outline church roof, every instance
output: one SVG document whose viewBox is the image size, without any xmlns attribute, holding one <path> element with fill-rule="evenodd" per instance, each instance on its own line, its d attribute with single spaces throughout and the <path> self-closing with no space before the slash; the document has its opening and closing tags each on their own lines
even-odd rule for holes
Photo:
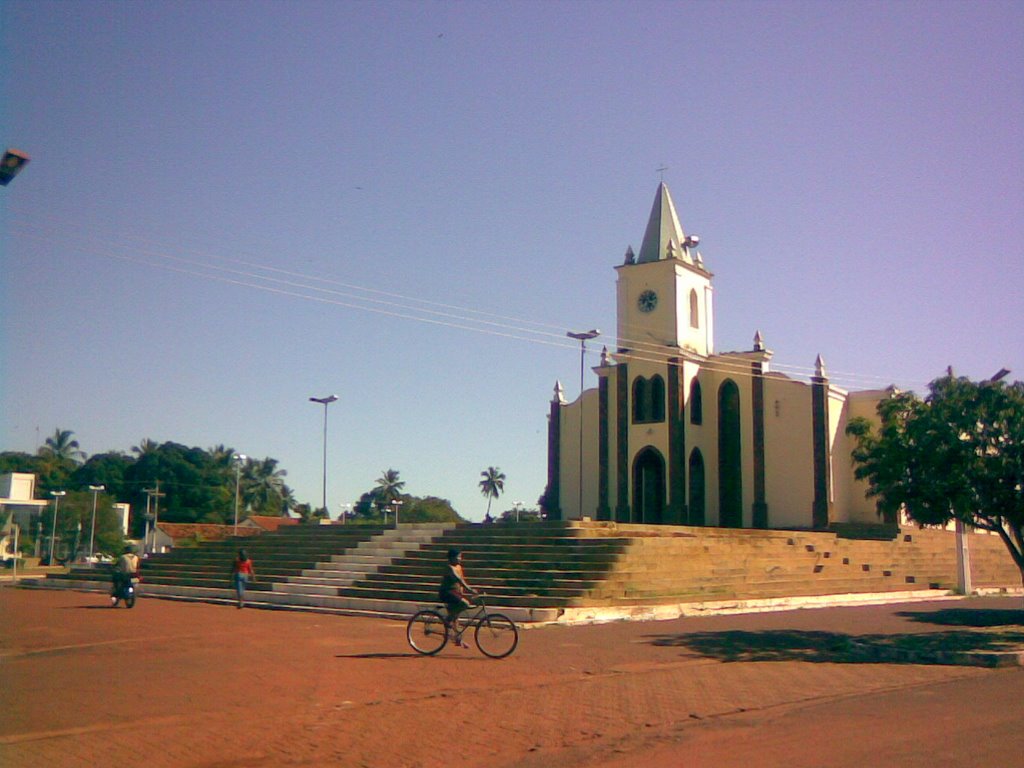
<svg viewBox="0 0 1024 768">
<path fill-rule="evenodd" d="M 643 263 L 662 260 L 669 258 L 683 258 L 686 251 L 686 239 L 681 226 L 667 185 L 662 181 L 658 188 L 639 254 L 636 263 Z"/>
</svg>

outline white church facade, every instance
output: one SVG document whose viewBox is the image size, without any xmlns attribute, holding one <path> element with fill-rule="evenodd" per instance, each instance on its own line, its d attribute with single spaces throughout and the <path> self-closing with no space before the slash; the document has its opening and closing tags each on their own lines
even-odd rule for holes
<svg viewBox="0 0 1024 768">
<path fill-rule="evenodd" d="M 575 402 L 566 402 L 558 383 L 549 411 L 547 513 L 552 519 L 594 519 L 631 523 L 763 528 L 824 529 L 838 523 L 879 523 L 874 502 L 865 496 L 866 485 L 854 478 L 850 457 L 853 445 L 844 431 L 853 416 L 875 417 L 876 404 L 890 393 L 886 390 L 848 392 L 831 384 L 819 355 L 814 376 L 804 382 L 770 370 L 771 352 L 756 332 L 751 350 L 717 353 L 714 342 L 712 277 L 697 249 L 698 238 L 684 234 L 666 184 L 659 185 L 639 254 L 630 248 L 617 270 L 617 346 L 613 353 L 606 348 L 596 369 L 598 388 L 585 390 Z"/>
</svg>

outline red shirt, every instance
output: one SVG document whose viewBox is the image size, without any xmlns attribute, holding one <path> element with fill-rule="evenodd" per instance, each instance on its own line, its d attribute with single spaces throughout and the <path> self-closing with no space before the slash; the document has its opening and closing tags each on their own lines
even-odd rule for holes
<svg viewBox="0 0 1024 768">
<path fill-rule="evenodd" d="M 236 559 L 233 569 L 235 573 L 244 573 L 249 575 L 253 575 L 253 570 L 252 559 L 244 560 Z"/>
</svg>

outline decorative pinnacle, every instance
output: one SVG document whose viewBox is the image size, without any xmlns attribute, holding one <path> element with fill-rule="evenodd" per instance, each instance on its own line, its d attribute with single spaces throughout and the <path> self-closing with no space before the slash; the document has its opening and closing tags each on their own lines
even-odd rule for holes
<svg viewBox="0 0 1024 768">
<path fill-rule="evenodd" d="M 826 373 L 825 364 L 821 354 L 818 354 L 815 363 L 815 376 L 818 378 L 826 378 L 827 374 Z"/>
</svg>

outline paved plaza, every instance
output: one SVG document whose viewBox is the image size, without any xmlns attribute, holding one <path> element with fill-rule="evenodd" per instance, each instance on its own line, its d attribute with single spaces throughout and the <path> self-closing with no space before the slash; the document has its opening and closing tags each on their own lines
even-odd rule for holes
<svg viewBox="0 0 1024 768">
<path fill-rule="evenodd" d="M 525 630 L 517 653 L 502 662 L 485 659 L 476 649 L 447 648 L 436 658 L 419 657 L 409 650 L 399 621 L 144 599 L 132 610 L 108 608 L 100 594 L 15 588 L 0 587 L 0 766 L 68 768 L 137 763 L 152 768 L 269 768 L 276 766 L 607 768 L 658 766 L 929 766 L 1017 766 L 1024 751 L 1024 670 L 1006 650 L 1024 638 L 1021 598 L 984 598 L 567 627 L 555 626 Z M 958 650 L 962 664 L 937 663 L 936 649 Z M 1001 660 L 1012 665 L 996 668 L 975 665 Z"/>
</svg>

